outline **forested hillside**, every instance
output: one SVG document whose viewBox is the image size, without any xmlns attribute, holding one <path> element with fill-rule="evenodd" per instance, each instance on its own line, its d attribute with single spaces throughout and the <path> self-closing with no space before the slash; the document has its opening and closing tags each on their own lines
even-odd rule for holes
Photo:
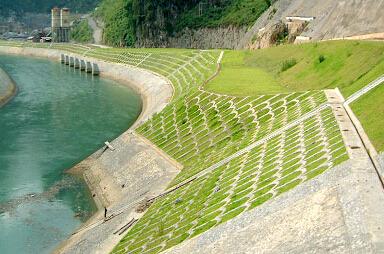
<svg viewBox="0 0 384 254">
<path fill-rule="evenodd" d="M 98 8 L 97 15 L 105 22 L 104 39 L 107 44 L 118 46 L 133 46 L 137 39 L 149 39 L 154 38 L 157 40 L 165 39 L 187 28 L 192 29 L 221 27 L 222 26 L 250 26 L 271 4 L 272 0 L 208 0 L 204 1 L 198 0 L 189 0 L 191 1 L 178 0 L 103 0 Z"/>
<path fill-rule="evenodd" d="M 11 15 L 20 15 L 27 12 L 32 13 L 49 13 L 51 8 L 56 6 L 59 7 L 66 7 L 71 8 L 73 12 L 82 13 L 88 12 L 97 6 L 100 0 L 1 0 L 0 9 L 0 16 L 5 17 Z"/>
</svg>

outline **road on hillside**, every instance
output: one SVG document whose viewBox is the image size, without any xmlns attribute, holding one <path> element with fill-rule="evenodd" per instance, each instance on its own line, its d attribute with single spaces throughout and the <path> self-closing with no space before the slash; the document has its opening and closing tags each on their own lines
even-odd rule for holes
<svg viewBox="0 0 384 254">
<path fill-rule="evenodd" d="M 93 40 L 95 44 L 101 44 L 102 42 L 102 33 L 103 31 L 101 27 L 99 27 L 99 26 L 94 18 L 90 15 L 87 15 L 83 17 L 86 18 L 89 25 L 92 28 L 93 32 Z"/>
</svg>

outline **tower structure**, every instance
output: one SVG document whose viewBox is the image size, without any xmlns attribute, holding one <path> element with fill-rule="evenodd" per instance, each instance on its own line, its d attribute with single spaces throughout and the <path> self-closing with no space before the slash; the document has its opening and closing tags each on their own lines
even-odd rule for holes
<svg viewBox="0 0 384 254">
<path fill-rule="evenodd" d="M 61 10 L 61 22 L 62 38 L 62 42 L 69 42 L 70 38 L 70 13 L 68 8 L 64 8 L 62 9 Z"/>
<path fill-rule="evenodd" d="M 53 41 L 57 42 L 57 38 L 60 32 L 60 9 L 56 7 L 51 10 L 51 29 Z"/>
<path fill-rule="evenodd" d="M 52 32 L 52 37 L 54 42 L 69 42 L 70 38 L 70 12 L 68 8 L 66 8 L 60 9 L 56 7 L 51 10 L 52 24 L 51 23 Z"/>
</svg>

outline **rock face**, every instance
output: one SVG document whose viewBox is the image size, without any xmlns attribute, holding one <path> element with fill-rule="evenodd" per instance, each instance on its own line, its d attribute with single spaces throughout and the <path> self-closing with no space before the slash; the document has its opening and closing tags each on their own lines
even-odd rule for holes
<svg viewBox="0 0 384 254">
<path fill-rule="evenodd" d="M 212 48 L 242 49 L 247 48 L 255 49 L 269 47 L 275 44 L 285 32 L 285 41 L 294 43 L 296 36 L 302 36 L 314 41 L 357 36 L 369 34 L 380 33 L 384 32 L 384 16 L 380 13 L 384 6 L 384 1 L 380 0 L 355 0 L 351 1 L 341 0 L 324 0 L 320 1 L 310 0 L 278 0 L 261 16 L 251 28 L 243 27 L 234 27 L 204 28 L 193 30 L 187 28 L 171 36 L 166 35 L 166 33 L 149 32 L 146 36 L 138 34 L 137 47 L 166 47 L 199 48 L 205 49 Z M 314 17 L 314 20 L 307 22 L 287 22 L 286 17 L 291 16 Z"/>
<path fill-rule="evenodd" d="M 249 47 L 251 49 L 255 49 L 266 48 L 282 43 L 295 43 L 296 37 L 300 35 L 308 25 L 309 23 L 305 21 L 296 21 L 285 23 L 281 20 L 277 22 L 269 24 L 264 28 L 260 29 L 256 36 L 253 37 L 252 42 Z"/>
<path fill-rule="evenodd" d="M 280 40 L 279 39 L 284 37 L 286 32 L 287 32 L 287 28 L 285 24 L 283 22 L 279 21 L 279 22 L 274 23 L 265 28 L 259 30 L 258 34 L 252 39 L 252 43 L 250 47 L 252 49 L 257 49 L 271 47 L 271 46 L 276 44 Z"/>
<path fill-rule="evenodd" d="M 280 0 L 275 3 L 258 19 L 254 25 L 239 42 L 236 48 L 238 49 L 255 47 L 252 39 L 258 34 L 261 29 L 266 29 L 274 24 L 281 21 L 286 22 L 286 16 L 293 16 L 314 17 L 315 19 L 309 22 L 308 26 L 300 35 L 310 38 L 314 41 L 348 37 L 376 33 L 382 33 L 384 30 L 384 15 L 381 14 L 384 7 L 384 1 L 379 0 L 355 0 L 351 1 L 343 0 L 324 0 L 320 1 L 310 0 Z"/>
<path fill-rule="evenodd" d="M 138 35 L 138 40 L 135 47 L 160 47 L 183 48 L 197 48 L 202 49 L 219 48 L 232 49 L 236 48 L 238 43 L 245 35 L 247 31 L 247 27 L 240 27 L 228 26 L 230 27 L 208 28 L 203 28 L 195 30 L 187 28 L 178 33 L 171 37 L 167 37 L 165 33 L 159 35 L 151 34 L 144 38 L 144 36 Z"/>
</svg>

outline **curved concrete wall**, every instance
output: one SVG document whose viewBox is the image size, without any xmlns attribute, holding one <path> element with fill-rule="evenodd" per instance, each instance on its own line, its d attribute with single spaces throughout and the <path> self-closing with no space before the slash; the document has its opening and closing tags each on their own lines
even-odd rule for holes
<svg viewBox="0 0 384 254">
<path fill-rule="evenodd" d="M 6 103 L 16 94 L 17 90 L 16 84 L 14 82 L 8 75 L 7 73 L 0 68 L 0 107 Z"/>
</svg>

